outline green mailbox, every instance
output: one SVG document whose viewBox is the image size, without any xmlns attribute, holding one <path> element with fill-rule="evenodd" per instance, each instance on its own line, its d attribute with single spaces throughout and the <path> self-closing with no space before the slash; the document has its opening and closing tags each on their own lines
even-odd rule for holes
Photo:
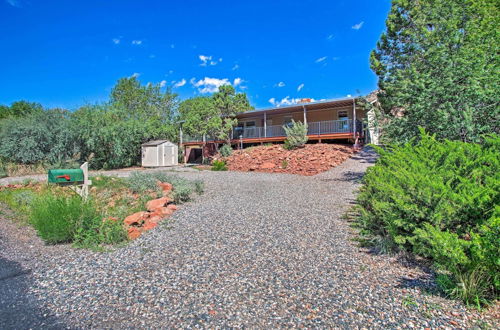
<svg viewBox="0 0 500 330">
<path fill-rule="evenodd" d="M 84 184 L 85 179 L 84 175 L 84 171 L 81 169 L 54 169 L 48 171 L 48 183 L 54 183 L 62 185 L 66 184 L 69 185 L 80 184 Z"/>
</svg>

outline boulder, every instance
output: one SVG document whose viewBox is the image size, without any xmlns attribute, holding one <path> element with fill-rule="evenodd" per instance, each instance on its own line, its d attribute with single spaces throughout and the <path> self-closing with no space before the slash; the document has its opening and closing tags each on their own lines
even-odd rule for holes
<svg viewBox="0 0 500 330">
<path fill-rule="evenodd" d="M 152 214 L 150 218 L 146 221 L 148 222 L 157 223 L 164 219 L 165 218 L 161 215 L 156 215 Z"/>
<path fill-rule="evenodd" d="M 162 190 L 164 196 L 171 192 L 173 188 L 172 184 L 171 184 L 167 182 L 158 182 L 158 185 Z"/>
<path fill-rule="evenodd" d="M 157 225 L 157 223 L 156 222 L 152 222 L 148 220 L 148 221 L 145 222 L 142 228 L 144 229 L 142 230 L 150 230 L 156 227 Z"/>
<path fill-rule="evenodd" d="M 173 214 L 174 211 L 173 210 L 168 208 L 169 207 L 163 207 L 156 209 L 151 215 L 151 216 L 155 216 L 158 215 L 163 217 L 164 218 Z"/>
<path fill-rule="evenodd" d="M 147 210 L 153 212 L 157 209 L 161 208 L 167 205 L 167 203 L 171 201 L 171 199 L 167 197 L 162 197 L 162 198 L 151 200 L 147 202 L 146 206 Z"/>
<path fill-rule="evenodd" d="M 179 208 L 174 204 L 170 204 L 166 206 L 168 207 L 167 208 L 173 211 L 175 211 Z"/>
<path fill-rule="evenodd" d="M 128 238 L 131 240 L 137 239 L 141 235 L 141 231 L 138 228 L 134 227 L 130 227 L 128 230 Z"/>
<path fill-rule="evenodd" d="M 141 211 L 128 216 L 124 219 L 124 224 L 130 226 L 137 226 L 143 223 L 145 218 L 150 214 L 147 212 Z"/>
</svg>

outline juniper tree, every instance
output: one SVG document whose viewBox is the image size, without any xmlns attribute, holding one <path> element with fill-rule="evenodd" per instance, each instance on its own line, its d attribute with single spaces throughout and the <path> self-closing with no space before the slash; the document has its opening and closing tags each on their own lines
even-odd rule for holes
<svg viewBox="0 0 500 330">
<path fill-rule="evenodd" d="M 499 59 L 498 55 L 500 42 L 499 32 L 500 20 L 499 12 L 500 2 L 492 0 L 394 0 L 386 23 L 386 29 L 371 56 L 371 67 L 379 78 L 380 100 L 382 107 L 389 119 L 389 123 L 385 129 L 386 137 L 393 141 L 405 141 L 419 135 L 419 125 L 439 137 L 466 141 L 478 141 L 482 133 L 499 132 L 499 100 L 498 95 L 500 91 Z"/>
</svg>

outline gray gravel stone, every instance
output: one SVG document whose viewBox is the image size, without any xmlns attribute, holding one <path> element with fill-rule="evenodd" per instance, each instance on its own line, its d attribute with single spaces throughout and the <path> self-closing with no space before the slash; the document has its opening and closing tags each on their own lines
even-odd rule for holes
<svg viewBox="0 0 500 330">
<path fill-rule="evenodd" d="M 432 274 L 420 266 L 403 262 L 396 257 L 374 255 L 352 242 L 355 234 L 343 216 L 354 201 L 360 177 L 375 160 L 373 151 L 365 150 L 334 169 L 313 177 L 303 177 L 279 174 L 198 171 L 179 173 L 187 178 L 204 180 L 206 188 L 204 195 L 180 208 L 169 222 L 151 231 L 126 246 L 107 253 L 99 253 L 62 246 L 46 247 L 29 230 L 20 231 L 0 221 L 7 243 L 0 253 L 1 258 L 21 264 L 26 269 L 30 269 L 29 288 L 24 296 L 36 301 L 53 320 L 72 328 L 87 328 L 244 327 L 270 328 L 279 327 L 405 328 L 468 327 L 474 317 L 463 305 L 431 293 L 434 288 Z"/>
</svg>

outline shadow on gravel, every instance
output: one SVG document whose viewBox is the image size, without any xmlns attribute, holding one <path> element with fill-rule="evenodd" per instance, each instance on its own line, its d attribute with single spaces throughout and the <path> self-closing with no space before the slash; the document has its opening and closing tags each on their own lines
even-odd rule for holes
<svg viewBox="0 0 500 330">
<path fill-rule="evenodd" d="M 348 171 L 344 173 L 343 172 L 342 177 L 338 178 L 330 179 L 323 179 L 320 181 L 327 182 L 334 182 L 339 181 L 348 182 L 361 183 L 361 181 L 365 173 L 366 172 L 361 171 L 357 172 L 352 171 Z"/>
<path fill-rule="evenodd" d="M 31 284 L 30 271 L 22 268 L 18 263 L 0 257 L 0 329 L 32 329 L 36 328 L 51 329 L 62 329 L 66 327 L 54 317 L 48 315 L 33 297 L 28 296 L 26 293 Z"/>
<path fill-rule="evenodd" d="M 378 158 L 378 154 L 375 152 L 373 148 L 368 147 L 356 154 L 355 154 L 350 158 L 356 160 L 357 160 L 363 163 L 375 164 Z"/>
</svg>

